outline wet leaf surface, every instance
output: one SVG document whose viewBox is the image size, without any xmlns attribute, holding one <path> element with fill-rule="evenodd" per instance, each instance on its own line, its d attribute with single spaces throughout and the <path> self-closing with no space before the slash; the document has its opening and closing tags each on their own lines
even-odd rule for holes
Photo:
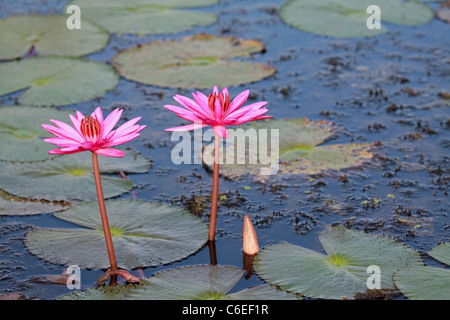
<svg viewBox="0 0 450 320">
<path fill-rule="evenodd" d="M 205 242 L 207 238 L 207 228 L 202 221 L 181 208 L 137 200 L 120 200 L 118 201 L 107 201 L 106 205 L 110 227 L 119 268 L 132 269 L 137 267 L 156 266 L 166 264 L 184 258 L 198 250 Z M 34 254 L 46 260 L 65 265 L 77 265 L 81 268 L 96 269 L 107 269 L 110 265 L 104 239 L 101 219 L 98 210 L 98 203 L 94 201 L 74 206 L 64 212 L 56 213 L 55 217 L 72 223 L 78 227 L 71 228 L 36 228 L 27 233 L 25 242 L 28 249 Z"/>
<path fill-rule="evenodd" d="M 176 40 L 154 41 L 150 43 L 131 48 L 120 53 L 112 59 L 112 64 L 123 77 L 140 83 L 179 88 L 209 88 L 215 85 L 222 87 L 241 84 L 262 79 L 275 73 L 275 68 L 265 64 L 233 60 L 237 57 L 246 57 L 253 53 L 264 51 L 264 45 L 258 40 L 245 40 L 232 37 L 219 37 L 211 35 L 194 35 L 196 36 L 185 37 L 180 41 Z"/>
<path fill-rule="evenodd" d="M 59 106 L 72 104 L 89 100 L 99 97 L 111 90 L 118 84 L 118 77 L 114 71 L 110 66 L 97 62 L 79 58 L 53 57 L 35 57 L 0 64 L 0 74 L 14 74 L 14 77 L 0 77 L 0 96 L 26 89 L 19 98 L 19 103 L 27 105 L 46 106 L 55 105 Z"/>
<path fill-rule="evenodd" d="M 39 55 L 68 56 L 83 56 L 100 50 L 107 45 L 109 37 L 108 33 L 102 29 L 87 21 L 83 21 L 82 29 L 74 31 L 64 27 L 66 24 L 67 17 L 62 15 L 42 15 L 38 16 L 13 16 L 0 20 L 0 60 L 18 58 L 24 56 L 34 44 L 34 46 Z"/>
<path fill-rule="evenodd" d="M 324 254 L 284 242 L 264 248 L 255 258 L 255 271 L 269 283 L 280 286 L 283 290 L 299 293 L 309 297 L 331 299 L 351 298 L 357 293 L 362 293 L 367 291 L 368 267 L 374 265 L 378 266 L 383 273 L 380 277 L 380 285 L 383 290 L 393 288 L 392 274 L 399 269 L 408 265 L 417 265 L 421 263 L 420 255 L 413 250 L 401 244 L 380 236 L 368 235 L 362 232 L 352 231 L 341 225 L 319 234 L 319 239 L 326 253 Z"/>
<path fill-rule="evenodd" d="M 167 1 L 153 0 L 149 1 L 141 0 L 126 1 L 128 2 L 118 1 L 102 0 L 93 2 L 88 0 L 76 0 L 68 3 L 68 5 L 77 5 L 83 13 L 83 17 L 98 24 L 110 32 L 114 32 L 136 34 L 168 34 L 180 32 L 192 29 L 195 26 L 203 26 L 213 24 L 216 20 L 216 14 L 191 9 L 206 6 L 211 6 L 217 4 L 218 0 L 201 0 L 191 1 L 173 0 Z"/>
</svg>

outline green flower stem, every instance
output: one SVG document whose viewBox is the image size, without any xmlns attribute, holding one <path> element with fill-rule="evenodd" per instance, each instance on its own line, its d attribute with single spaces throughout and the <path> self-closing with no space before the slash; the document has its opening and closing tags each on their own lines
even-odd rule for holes
<svg viewBox="0 0 450 320">
<path fill-rule="evenodd" d="M 100 176 L 99 169 L 98 161 L 98 157 L 96 153 L 92 152 L 92 158 L 95 181 L 98 199 L 99 206 L 104 234 L 110 262 L 111 268 L 113 270 L 118 269 L 117 263 L 114 250 L 110 229 L 108 221 L 107 215 L 103 193 Z"/>
<path fill-rule="evenodd" d="M 208 240 L 211 241 L 215 241 L 216 224 L 217 218 L 218 195 L 219 177 L 219 168 L 220 138 L 217 134 L 215 135 L 214 152 L 213 178 L 211 202 L 210 222 Z"/>
</svg>

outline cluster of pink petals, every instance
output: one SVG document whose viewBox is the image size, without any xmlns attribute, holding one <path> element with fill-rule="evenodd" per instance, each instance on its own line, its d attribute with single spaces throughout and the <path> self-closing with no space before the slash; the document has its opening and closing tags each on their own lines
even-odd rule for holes
<svg viewBox="0 0 450 320">
<path fill-rule="evenodd" d="M 241 107 L 247 99 L 250 91 L 246 90 L 239 94 L 230 103 L 228 89 L 224 88 L 220 93 L 217 87 L 214 87 L 213 93 L 208 96 L 200 92 L 192 93 L 194 100 L 181 95 L 175 95 L 174 99 L 185 108 L 172 105 L 165 105 L 164 107 L 175 113 L 181 118 L 193 122 L 193 124 L 166 129 L 165 131 L 187 131 L 196 129 L 211 125 L 215 133 L 224 139 L 228 136 L 228 132 L 225 126 L 237 125 L 256 120 L 271 118 L 273 116 L 263 116 L 269 109 L 263 108 L 268 102 L 259 102 L 248 105 L 242 108 Z"/>
<path fill-rule="evenodd" d="M 57 137 L 46 138 L 42 140 L 60 147 L 60 149 L 54 149 L 49 151 L 50 154 L 71 154 L 86 151 L 90 151 L 100 155 L 115 157 L 124 157 L 124 152 L 110 147 L 116 146 L 127 142 L 139 136 L 139 132 L 147 126 L 135 124 L 142 118 L 138 117 L 128 121 L 115 130 L 113 129 L 119 120 L 123 110 L 117 108 L 113 111 L 104 119 L 102 111 L 99 106 L 89 117 L 85 117 L 81 112 L 76 111 L 76 117 L 69 115 L 73 127 L 61 121 L 49 119 L 56 127 L 46 124 L 42 124 L 42 127 Z"/>
</svg>

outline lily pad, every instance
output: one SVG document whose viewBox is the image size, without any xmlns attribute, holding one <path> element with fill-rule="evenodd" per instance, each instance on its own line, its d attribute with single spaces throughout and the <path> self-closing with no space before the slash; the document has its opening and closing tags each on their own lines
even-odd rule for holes
<svg viewBox="0 0 450 320">
<path fill-rule="evenodd" d="M 173 262 L 182 259 L 195 252 L 206 242 L 208 230 L 206 225 L 198 218 L 181 208 L 138 200 L 106 200 L 106 207 L 117 260 L 119 268 L 133 269 L 137 267 L 156 266 Z M 77 264 L 80 268 L 97 269 L 104 269 L 110 267 L 98 205 L 96 201 L 86 203 L 76 205 L 65 211 L 56 213 L 55 217 L 75 224 L 77 227 L 64 229 L 36 228 L 27 233 L 25 243 L 29 250 L 37 256 L 55 263 L 66 265 Z"/>
<path fill-rule="evenodd" d="M 394 0 L 380 0 L 375 3 L 371 0 L 318 0 L 314 1 L 302 0 L 289 0 L 280 8 L 280 16 L 286 23 L 298 29 L 308 32 L 321 35 L 336 37 L 359 37 L 379 35 L 386 32 L 384 26 L 384 22 L 409 26 L 415 26 L 427 23 L 432 19 L 434 15 L 432 10 L 425 4 L 410 1 Z M 380 8 L 381 29 L 369 29 L 367 26 L 367 21 L 372 14 L 366 12 L 368 7 L 375 4 Z"/>
<path fill-rule="evenodd" d="M 295 295 L 290 294 L 268 285 L 261 285 L 246 289 L 233 293 L 229 293 L 232 289 L 243 276 L 244 271 L 233 266 L 203 265 L 185 266 L 158 272 L 154 276 L 144 279 L 137 285 L 127 286 L 123 286 L 121 290 L 115 290 L 118 294 L 113 295 L 111 289 L 103 287 L 73 293 L 57 298 L 60 299 L 99 299 L 152 300 L 268 300 L 288 300 L 301 299 Z"/>
<path fill-rule="evenodd" d="M 66 23 L 67 17 L 62 15 L 43 15 L 29 16 L 13 16 L 0 20 L 0 59 L 12 59 L 24 56 L 34 44 L 36 51 L 41 55 L 68 56 L 81 56 L 98 51 L 104 47 L 108 42 L 109 36 L 107 32 L 91 23 L 85 20 L 82 21 L 82 28 L 78 30 L 71 30 L 66 27 Z"/>
<path fill-rule="evenodd" d="M 23 106 L 10 106 L 6 107 L 0 107 L 0 160 L 15 161 L 28 161 L 45 160 L 50 158 L 48 151 L 54 147 L 41 139 L 51 136 L 53 136 L 39 125 L 48 122 L 48 119 L 54 119 L 63 121 L 67 121 L 67 111 L 62 111 L 51 108 L 47 108 Z"/>
<path fill-rule="evenodd" d="M 0 162 L 0 187 L 9 193 L 23 198 L 67 202 L 96 200 L 97 196 L 95 185 L 90 151 L 75 154 L 60 156 L 53 159 L 40 162 L 22 163 L 12 163 Z M 132 150 L 123 150 L 126 155 L 122 158 L 99 157 L 99 165 L 100 173 L 126 172 L 131 173 L 146 173 L 150 167 L 150 161 L 145 157 Z M 129 191 L 133 188 L 133 181 L 104 175 L 102 179 L 102 185 L 105 198 L 113 197 Z"/>
<path fill-rule="evenodd" d="M 437 246 L 432 249 L 428 254 L 435 259 L 445 264 L 450 266 L 450 242 L 448 242 Z"/>
<path fill-rule="evenodd" d="M 450 270 L 446 269 L 426 266 L 411 266 L 400 270 L 394 274 L 394 280 L 396 285 L 401 292 L 405 294 L 407 298 L 415 300 L 448 300 L 450 296 Z"/>
<path fill-rule="evenodd" d="M 375 146 L 371 143 L 361 144 L 349 144 L 321 145 L 337 133 L 337 129 L 330 123 L 322 121 L 312 121 L 304 118 L 300 119 L 265 120 L 254 122 L 240 127 L 235 131 L 230 131 L 230 135 L 225 141 L 225 151 L 223 155 L 223 163 L 220 168 L 221 174 L 233 178 L 249 174 L 260 177 L 274 174 L 279 175 L 313 175 L 361 166 L 374 155 L 369 151 Z M 242 132 L 249 137 L 248 142 L 242 138 L 237 138 Z M 212 163 L 206 162 L 204 153 L 204 162 L 211 167 Z M 278 137 L 273 133 L 278 131 Z M 277 149 L 279 157 L 277 162 Z"/>
<path fill-rule="evenodd" d="M 324 254 L 284 242 L 280 244 L 269 246 L 260 251 L 255 258 L 254 263 L 255 271 L 268 283 L 279 286 L 284 290 L 315 298 L 340 299 L 344 297 L 351 298 L 354 294 L 366 292 L 368 279 L 372 274 L 367 272 L 368 266 L 377 265 L 381 269 L 380 282 L 380 289 L 393 288 L 392 273 L 408 265 L 417 265 L 421 262 L 420 255 L 412 249 L 381 236 L 376 236 L 357 231 L 349 230 L 341 225 L 319 234 L 319 239 L 326 253 Z"/>
<path fill-rule="evenodd" d="M 266 64 L 231 60 L 236 57 L 246 57 L 253 53 L 264 51 L 264 45 L 256 40 L 245 40 L 232 37 L 220 37 L 204 34 L 186 37 L 180 41 L 176 40 L 154 41 L 148 44 L 139 45 L 118 54 L 112 60 L 112 64 L 120 74 L 127 79 L 142 83 L 166 87 L 185 88 L 208 88 L 216 85 L 220 87 L 232 86 L 259 80 L 274 74 L 276 69 Z"/>
<path fill-rule="evenodd" d="M 0 216 L 28 215 L 43 214 L 56 212 L 61 210 L 65 208 L 62 204 L 45 201 L 33 201 L 26 199 L 15 197 L 9 195 L 0 189 Z"/>
<path fill-rule="evenodd" d="M 219 0 L 196 0 L 192 1 L 176 0 L 134 0 L 130 1 L 110 0 L 99 0 L 95 1 L 85 0 L 76 0 L 67 4 L 79 6 L 84 18 L 93 21 L 109 31 L 115 33 L 146 34 L 165 34 L 176 33 L 189 30 L 196 26 L 205 26 L 214 23 L 217 19 L 215 14 L 191 9 L 196 7 L 211 6 L 217 4 Z"/>
<path fill-rule="evenodd" d="M 56 57 L 37 57 L 8 62 L 0 64 L 0 96 L 13 93 L 25 89 L 25 92 L 20 96 L 18 100 L 20 104 L 31 105 L 67 105 L 87 101 L 101 96 L 115 87 L 118 83 L 118 76 L 111 66 L 102 63 L 80 58 Z M 7 75 L 14 75 L 13 77 Z"/>
</svg>

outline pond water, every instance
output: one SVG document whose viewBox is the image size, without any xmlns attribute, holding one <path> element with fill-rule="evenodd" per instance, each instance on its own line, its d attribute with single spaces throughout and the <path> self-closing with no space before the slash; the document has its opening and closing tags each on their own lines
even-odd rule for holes
<svg viewBox="0 0 450 320">
<path fill-rule="evenodd" d="M 137 36 L 112 34 L 108 45 L 101 51 L 86 57 L 101 62 L 108 62 L 119 52 L 140 43 L 147 43 L 155 39 L 178 38 L 203 32 L 218 35 L 230 35 L 246 39 L 258 39 L 266 45 L 266 52 L 252 56 L 252 61 L 268 63 L 276 68 L 276 75 L 257 82 L 229 88 L 232 97 L 249 88 L 255 101 L 268 101 L 269 114 L 278 119 L 306 117 L 310 119 L 331 121 L 341 129 L 338 135 L 327 143 L 381 142 L 373 161 L 363 168 L 345 170 L 338 174 L 317 176 L 312 179 L 302 176 L 276 180 L 263 185 L 248 178 L 237 180 L 220 180 L 219 193 L 227 197 L 219 203 L 216 246 L 217 263 L 242 267 L 243 259 L 241 239 L 244 215 L 248 214 L 255 225 L 260 247 L 284 241 L 323 252 L 317 234 L 332 225 L 343 224 L 354 229 L 390 236 L 424 253 L 442 242 L 450 241 L 448 202 L 450 130 L 449 99 L 450 51 L 449 24 L 437 19 L 418 27 L 387 25 L 390 31 L 383 35 L 368 38 L 340 39 L 309 34 L 286 25 L 278 16 L 278 10 L 284 0 L 230 0 L 202 10 L 219 14 L 215 24 L 172 35 L 156 35 Z M 174 104 L 173 94 L 191 95 L 189 90 L 163 88 L 135 83 L 122 78 L 115 89 L 96 100 L 64 107 L 89 113 L 98 105 L 107 110 L 121 106 L 127 119 L 142 116 L 141 124 L 147 125 L 140 138 L 126 144 L 153 160 L 150 173 L 129 175 L 136 185 L 134 191 L 137 198 L 188 207 L 192 199 L 202 196 L 209 198 L 213 176 L 201 165 L 174 165 L 170 157 L 173 144 L 164 129 L 185 123 L 174 114 L 163 108 L 163 104 Z M 72 227 L 67 223 L 49 215 L 28 216 L 0 216 L 0 294 L 19 292 L 29 298 L 52 299 L 70 291 L 63 285 L 33 283 L 29 277 L 61 273 L 64 267 L 40 259 L 30 254 L 23 245 L 24 236 L 31 227 Z M 21 14 L 61 13 L 65 1 L 24 1 L 0 1 L 0 18 Z M 180 266 L 210 263 L 209 247 L 205 246 L 196 253 L 181 261 L 155 268 L 144 268 L 145 275 Z M 99 270 L 82 270 L 81 280 L 84 287 L 91 287 L 103 272 Z M 265 282 L 254 274 L 248 279 L 242 279 L 232 291 L 236 291 Z M 0 105 L 12 105 L 20 92 L 0 97 Z M 198 214 L 207 222 L 208 206 Z M 120 198 L 132 198 L 133 194 L 127 193 Z M 398 219 L 407 219 L 409 223 L 401 223 Z M 439 4 L 431 3 L 433 9 Z"/>
</svg>

